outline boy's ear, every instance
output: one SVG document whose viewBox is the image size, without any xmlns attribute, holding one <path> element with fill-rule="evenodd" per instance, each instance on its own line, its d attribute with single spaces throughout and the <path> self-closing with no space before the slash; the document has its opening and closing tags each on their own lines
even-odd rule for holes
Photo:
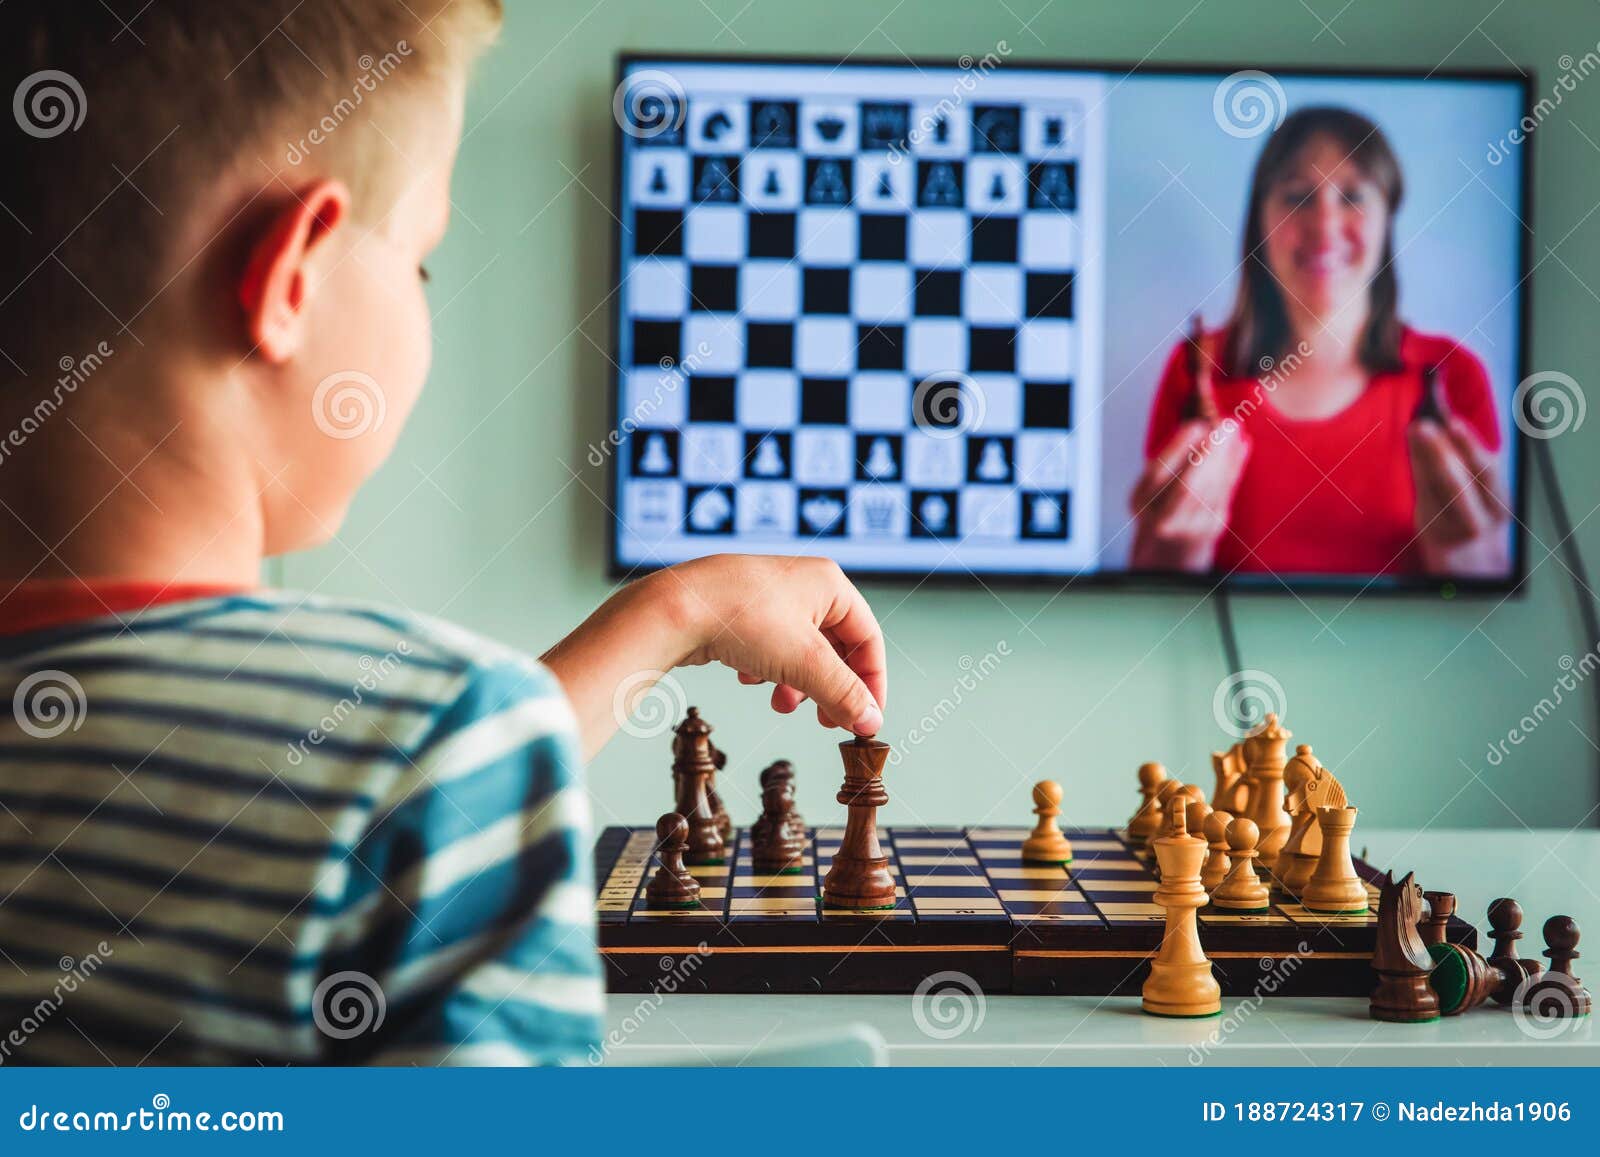
<svg viewBox="0 0 1600 1157">
<path fill-rule="evenodd" d="M 238 287 L 238 299 L 244 311 L 249 337 L 259 354 L 275 365 L 287 361 L 298 349 L 303 327 L 308 257 L 348 216 L 351 192 L 343 182 L 323 179 L 295 196 L 269 222 L 252 247 L 248 261 Z"/>
</svg>

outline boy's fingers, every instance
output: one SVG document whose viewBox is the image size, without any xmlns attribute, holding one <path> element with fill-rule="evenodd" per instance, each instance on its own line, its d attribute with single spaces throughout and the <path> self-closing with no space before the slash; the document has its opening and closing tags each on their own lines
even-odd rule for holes
<svg viewBox="0 0 1600 1157">
<path fill-rule="evenodd" d="M 886 650 L 881 631 L 872 611 L 859 591 L 846 580 L 841 579 L 844 589 L 837 594 L 833 606 L 821 625 L 825 637 L 846 665 L 865 686 L 879 711 L 886 705 L 887 687 Z"/>
<path fill-rule="evenodd" d="M 840 657 L 820 634 L 808 651 L 802 664 L 803 678 L 795 682 L 795 688 L 805 693 L 816 702 L 820 718 L 835 721 L 859 734 L 874 735 L 882 728 L 882 713 L 875 697 L 861 677 Z"/>
<path fill-rule="evenodd" d="M 784 684 L 778 684 L 772 692 L 771 701 L 772 708 L 782 714 L 790 714 L 807 699 L 805 695 L 791 686 Z"/>
<path fill-rule="evenodd" d="M 747 685 L 759 685 L 765 683 L 767 680 L 760 676 L 743 671 L 738 671 L 738 679 L 741 684 Z"/>
</svg>

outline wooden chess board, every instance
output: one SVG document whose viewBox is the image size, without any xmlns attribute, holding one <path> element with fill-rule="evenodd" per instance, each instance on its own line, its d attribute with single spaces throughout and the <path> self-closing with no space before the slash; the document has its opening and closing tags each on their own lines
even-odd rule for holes
<svg viewBox="0 0 1600 1157">
<path fill-rule="evenodd" d="M 938 973 L 959 972 L 987 992 L 1137 995 L 1161 938 L 1165 911 L 1152 901 L 1157 882 L 1151 862 L 1113 829 L 1068 829 L 1075 857 L 1068 867 L 1024 865 L 1020 852 L 1024 828 L 895 828 L 879 830 L 898 887 L 894 908 L 868 912 L 829 909 L 820 902 L 821 883 L 844 829 L 815 829 L 800 874 L 770 876 L 754 872 L 747 830 L 738 830 L 726 864 L 690 868 L 701 885 L 701 905 L 689 910 L 652 910 L 644 894 L 654 863 L 655 830 L 609 827 L 595 846 L 600 948 L 611 992 L 910 992 Z M 1367 995 L 1373 985 L 1369 964 L 1376 937 L 1377 870 L 1358 859 L 1355 866 L 1368 884 L 1374 912 L 1355 916 L 1319 916 L 1286 901 L 1259 915 L 1230 915 L 1203 908 L 1199 915 L 1202 940 L 1225 995 Z M 1452 916 L 1448 940 L 1476 947 L 1476 929 Z"/>
</svg>

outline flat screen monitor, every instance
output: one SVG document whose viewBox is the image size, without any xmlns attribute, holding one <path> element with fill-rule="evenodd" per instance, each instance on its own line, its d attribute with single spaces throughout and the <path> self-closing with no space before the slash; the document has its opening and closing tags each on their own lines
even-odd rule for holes
<svg viewBox="0 0 1600 1157">
<path fill-rule="evenodd" d="M 627 573 L 726 550 L 830 556 L 859 577 L 1228 583 L 1269 587 L 1509 589 L 1521 573 L 1521 408 L 1577 386 L 1524 368 L 1527 80 L 1522 74 L 1424 75 L 1026 65 L 991 56 L 921 64 L 626 56 L 612 102 L 618 130 L 614 426 L 597 445 L 612 469 L 614 569 Z"/>
</svg>

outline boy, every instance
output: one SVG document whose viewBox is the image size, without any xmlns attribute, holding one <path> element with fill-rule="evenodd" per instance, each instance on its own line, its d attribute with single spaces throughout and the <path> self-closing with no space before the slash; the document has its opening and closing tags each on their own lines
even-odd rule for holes
<svg viewBox="0 0 1600 1157">
<path fill-rule="evenodd" d="M 540 662 L 417 615 L 256 588 L 261 559 L 330 539 L 356 489 L 385 458 L 425 379 L 430 343 L 421 261 L 444 234 L 467 65 L 498 28 L 499 0 L 134 0 L 85 5 L 13 0 L 0 7 L 0 55 L 15 96 L 0 189 L 16 261 L 0 293 L 0 656 L 13 709 L 0 723 L 0 1063 L 539 1063 L 581 1057 L 597 1039 L 601 1000 L 581 763 L 610 737 L 617 686 L 680 664 L 726 663 L 747 683 L 773 682 L 772 706 L 787 713 L 811 697 L 822 724 L 876 732 L 885 693 L 883 642 L 869 608 L 831 562 L 716 556 L 655 574 L 624 588 Z M 338 425 L 353 383 L 386 412 L 383 422 Z"/>
</svg>

